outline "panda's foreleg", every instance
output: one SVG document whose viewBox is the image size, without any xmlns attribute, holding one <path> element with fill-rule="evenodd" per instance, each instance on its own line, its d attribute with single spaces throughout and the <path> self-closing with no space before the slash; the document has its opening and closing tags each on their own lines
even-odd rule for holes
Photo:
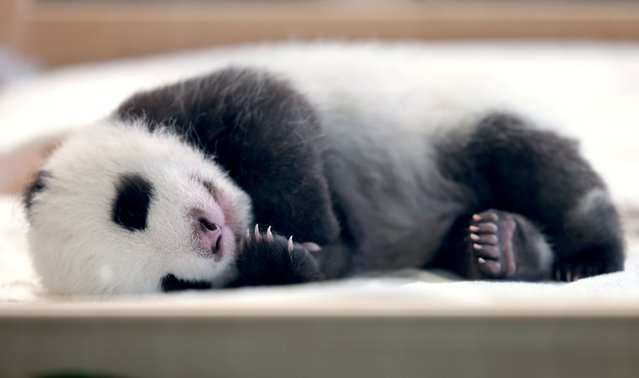
<svg viewBox="0 0 639 378">
<path fill-rule="evenodd" d="M 287 238 L 272 232 L 270 226 L 265 230 L 257 225 L 253 230 L 248 230 L 241 243 L 236 262 L 238 278 L 231 286 L 251 286 L 280 285 L 310 282 L 323 279 L 323 275 L 320 271 L 319 267 L 309 251 L 304 245 L 294 242 L 292 236 Z"/>
<path fill-rule="evenodd" d="M 554 279 L 567 281 L 622 269 L 624 259 L 622 234 L 618 215 L 602 180 L 578 151 L 576 143 L 555 133 L 537 129 L 513 116 L 498 114 L 486 117 L 477 124 L 469 135 L 449 144 L 445 161 L 453 179 L 461 182 L 473 190 L 476 196 L 476 207 L 466 215 L 461 217 L 447 240 L 449 249 L 458 250 L 447 259 L 451 268 L 471 278 Z M 548 250 L 552 250 L 551 257 L 545 257 Z"/>
<path fill-rule="evenodd" d="M 341 244 L 332 244 L 321 247 L 313 243 L 295 241 L 292 236 L 287 238 L 272 231 L 270 227 L 264 227 L 256 225 L 252 230 L 248 230 L 241 242 L 236 263 L 239 278 L 230 286 L 255 286 L 280 285 L 311 282 L 338 277 L 344 274 L 343 270 L 347 265 L 345 260 L 349 256 L 345 248 L 340 248 Z"/>
</svg>

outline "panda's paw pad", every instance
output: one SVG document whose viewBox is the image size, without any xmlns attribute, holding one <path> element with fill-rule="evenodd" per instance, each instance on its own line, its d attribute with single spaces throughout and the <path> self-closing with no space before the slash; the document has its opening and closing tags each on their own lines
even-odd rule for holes
<svg viewBox="0 0 639 378">
<path fill-rule="evenodd" d="M 513 249 L 513 236 L 517 225 L 514 219 L 506 213 L 491 209 L 477 214 L 473 215 L 469 229 L 468 242 L 469 244 L 471 263 L 475 271 L 479 274 L 479 278 L 490 279 L 496 279 L 512 277 L 516 269 L 515 255 Z"/>
</svg>

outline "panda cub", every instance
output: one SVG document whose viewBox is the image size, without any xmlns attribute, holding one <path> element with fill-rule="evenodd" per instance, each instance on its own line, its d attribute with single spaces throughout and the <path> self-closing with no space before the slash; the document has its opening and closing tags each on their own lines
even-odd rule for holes
<svg viewBox="0 0 639 378">
<path fill-rule="evenodd" d="M 25 194 L 24 201 L 30 223 L 29 242 L 34 265 L 45 287 L 54 294 L 132 294 L 179 290 L 298 283 L 343 277 L 369 271 L 386 271 L 404 268 L 444 268 L 472 280 L 572 280 L 622 269 L 624 257 L 619 218 L 601 178 L 580 155 L 575 142 L 509 114 L 492 113 L 453 127 L 405 126 L 400 119 L 392 126 L 376 122 L 357 110 L 339 117 L 322 111 L 321 100 L 304 94 L 287 81 L 262 70 L 228 68 L 203 76 L 137 94 L 125 101 L 109 119 L 73 133 L 51 156 Z"/>
</svg>

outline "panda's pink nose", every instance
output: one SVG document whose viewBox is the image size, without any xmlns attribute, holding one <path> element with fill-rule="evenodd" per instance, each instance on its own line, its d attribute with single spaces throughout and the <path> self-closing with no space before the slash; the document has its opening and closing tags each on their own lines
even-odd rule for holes
<svg viewBox="0 0 639 378">
<path fill-rule="evenodd" d="M 211 222 L 202 217 L 198 219 L 200 231 L 201 241 L 205 249 L 215 255 L 220 249 L 221 240 L 222 236 L 222 226 Z"/>
<path fill-rule="evenodd" d="M 204 232 L 216 232 L 220 230 L 220 226 L 216 224 L 211 222 L 205 218 L 204 219 L 203 217 L 198 219 L 200 227 L 200 229 Z"/>
<path fill-rule="evenodd" d="M 203 249 L 211 254 L 216 255 L 221 251 L 224 225 L 224 216 L 216 211 L 206 211 L 196 210 L 192 212 L 194 220 L 195 232 Z"/>
</svg>

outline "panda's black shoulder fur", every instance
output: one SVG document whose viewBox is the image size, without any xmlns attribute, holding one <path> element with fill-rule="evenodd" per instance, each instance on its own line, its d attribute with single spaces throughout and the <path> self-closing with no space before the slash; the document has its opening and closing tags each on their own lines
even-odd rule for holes
<svg viewBox="0 0 639 378">
<path fill-rule="evenodd" d="M 138 93 L 122 104 L 115 114 L 119 119 L 142 121 L 152 130 L 159 128 L 172 130 L 184 140 L 215 160 L 252 199 L 256 223 L 273 225 L 275 232 L 294 236 L 300 240 L 312 240 L 318 243 L 328 243 L 339 235 L 338 223 L 333 213 L 330 195 L 320 159 L 323 144 L 321 129 L 315 112 L 305 97 L 285 81 L 263 71 L 233 67 L 150 91 Z"/>
</svg>

